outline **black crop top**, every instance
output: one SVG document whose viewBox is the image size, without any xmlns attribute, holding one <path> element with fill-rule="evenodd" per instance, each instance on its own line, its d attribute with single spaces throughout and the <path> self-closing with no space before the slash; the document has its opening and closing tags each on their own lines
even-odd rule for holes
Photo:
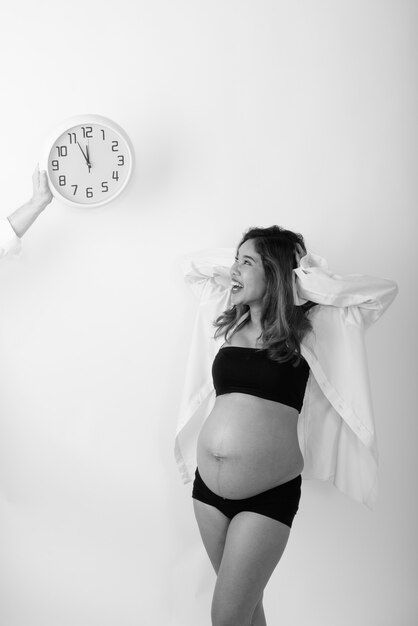
<svg viewBox="0 0 418 626">
<path fill-rule="evenodd" d="M 278 402 L 295 408 L 300 412 L 302 406 L 309 373 L 309 366 L 302 357 L 297 367 L 290 362 L 279 363 L 269 358 L 267 349 L 232 346 L 225 346 L 219 350 L 214 360 L 212 370 L 213 382 L 217 396 L 234 392 L 243 393 Z"/>
</svg>

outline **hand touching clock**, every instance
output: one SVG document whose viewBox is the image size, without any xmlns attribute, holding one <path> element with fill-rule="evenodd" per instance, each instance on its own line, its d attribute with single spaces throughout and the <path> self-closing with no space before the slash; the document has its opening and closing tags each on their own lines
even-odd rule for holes
<svg viewBox="0 0 418 626">
<path fill-rule="evenodd" d="M 39 166 L 37 165 L 32 177 L 33 189 L 32 197 L 28 202 L 17 209 L 10 215 L 8 216 L 8 220 L 18 237 L 22 236 L 52 200 L 53 196 L 49 187 L 46 171 L 39 171 Z"/>
<path fill-rule="evenodd" d="M 49 187 L 48 181 L 47 174 L 45 170 L 41 171 L 39 169 L 39 165 L 37 165 L 32 176 L 33 192 L 31 201 L 35 208 L 39 213 L 43 211 L 50 202 L 52 201 L 53 197 L 52 193 Z"/>
</svg>

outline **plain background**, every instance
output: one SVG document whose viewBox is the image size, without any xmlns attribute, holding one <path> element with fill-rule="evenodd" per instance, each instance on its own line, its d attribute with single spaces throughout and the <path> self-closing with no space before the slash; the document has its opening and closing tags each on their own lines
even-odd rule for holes
<svg viewBox="0 0 418 626">
<path fill-rule="evenodd" d="M 417 564 L 416 270 L 418 4 L 408 0 L 228 0 L 82 1 L 18 0 L 0 9 L 2 216 L 6 216 L 31 196 L 31 177 L 45 136 L 56 123 L 79 113 L 97 113 L 114 119 L 127 130 L 136 148 L 137 168 L 129 187 L 114 203 L 99 209 L 73 209 L 55 200 L 23 239 L 23 257 L 0 262 L 0 623 L 4 626 L 209 626 L 214 575 L 198 534 L 190 499 L 191 485 L 183 486 L 173 458 L 173 441 L 195 304 L 180 275 L 177 261 L 182 254 L 211 247 L 234 246 L 247 226 L 279 224 L 304 234 L 309 248 L 327 258 L 336 273 L 368 273 L 397 280 L 400 296 L 368 335 L 369 360 L 380 451 L 380 498 L 373 512 L 341 495 L 332 485 L 305 481 L 301 507 L 285 555 L 269 584 L 264 598 L 268 623 L 296 626 L 415 626 L 418 617 Z"/>
</svg>

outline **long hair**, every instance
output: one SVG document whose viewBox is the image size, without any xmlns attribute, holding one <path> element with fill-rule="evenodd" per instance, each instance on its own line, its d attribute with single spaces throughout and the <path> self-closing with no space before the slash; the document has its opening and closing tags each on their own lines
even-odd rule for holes
<svg viewBox="0 0 418 626">
<path fill-rule="evenodd" d="M 268 356 L 278 362 L 292 361 L 296 365 L 300 360 L 301 355 L 300 344 L 303 337 L 312 327 L 306 312 L 314 305 L 310 303 L 302 306 L 295 306 L 293 286 L 294 282 L 293 270 L 297 265 L 297 257 L 301 251 L 306 252 L 304 240 L 302 235 L 275 225 L 268 228 L 251 228 L 245 232 L 238 248 L 245 242 L 252 239 L 256 250 L 261 258 L 265 274 L 266 290 L 263 300 L 261 323 L 262 330 L 260 338 L 264 348 L 268 350 Z M 237 324 L 241 317 L 249 310 L 249 305 L 232 305 L 213 322 L 216 328 L 215 336 L 224 335 L 226 340 L 246 324 L 248 318 Z"/>
</svg>

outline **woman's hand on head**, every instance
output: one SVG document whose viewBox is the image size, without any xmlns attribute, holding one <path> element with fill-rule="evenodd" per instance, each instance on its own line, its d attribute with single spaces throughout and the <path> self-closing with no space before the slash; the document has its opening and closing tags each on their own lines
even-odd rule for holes
<svg viewBox="0 0 418 626">
<path fill-rule="evenodd" d="M 299 267 L 300 261 L 301 258 L 306 255 L 306 253 L 300 244 L 296 244 L 295 249 L 295 258 L 296 256 L 297 267 Z"/>
<path fill-rule="evenodd" d="M 52 201 L 53 197 L 52 193 L 49 186 L 48 181 L 47 175 L 45 170 L 41 171 L 39 169 L 39 165 L 37 165 L 34 172 L 32 177 L 33 187 L 33 193 L 31 201 L 33 204 L 35 206 L 41 210 L 44 210 L 48 204 Z"/>
</svg>

